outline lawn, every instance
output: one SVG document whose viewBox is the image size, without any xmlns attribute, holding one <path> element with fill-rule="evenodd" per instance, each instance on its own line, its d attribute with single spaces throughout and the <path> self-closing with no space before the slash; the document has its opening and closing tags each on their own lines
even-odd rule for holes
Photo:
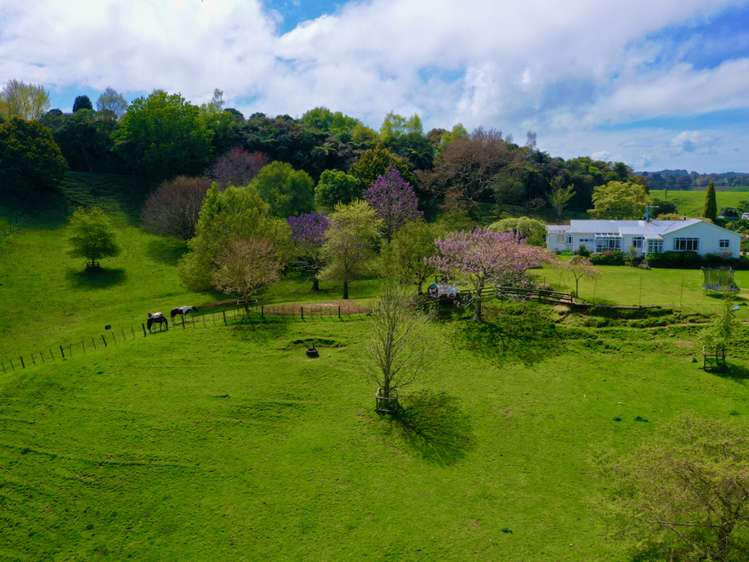
<svg viewBox="0 0 749 562">
<path fill-rule="evenodd" d="M 675 203 L 679 213 L 692 217 L 697 217 L 702 216 L 704 206 L 705 194 L 705 190 L 651 190 L 650 193 L 652 198 L 659 199 L 665 199 Z M 726 191 L 718 190 L 716 193 L 716 199 L 719 211 L 726 207 L 738 207 L 740 202 L 749 200 L 749 193 L 745 190 L 734 190 Z"/>
<path fill-rule="evenodd" d="M 592 330 L 546 325 L 544 339 L 531 338 L 504 355 L 485 348 L 478 354 L 461 343 L 461 320 L 433 327 L 435 363 L 427 376 L 403 395 L 407 407 L 422 414 L 409 430 L 373 413 L 375 389 L 362 372 L 369 320 L 265 323 L 176 330 L 62 362 L 0 376 L 0 558 L 25 560 L 58 559 L 436 560 L 626 560 L 629 554 L 608 538 L 596 507 L 596 496 L 607 488 L 593 462 L 600 451 L 626 452 L 679 413 L 687 411 L 722 419 L 749 414 L 749 391 L 740 368 L 733 371 L 734 378 L 706 374 L 693 363 L 693 335 L 679 328 L 656 330 Z M 517 321 L 519 334 L 545 323 L 540 310 Z M 319 360 L 306 359 L 303 340 L 326 340 Z M 446 396 L 412 400 L 423 388 Z"/>
</svg>

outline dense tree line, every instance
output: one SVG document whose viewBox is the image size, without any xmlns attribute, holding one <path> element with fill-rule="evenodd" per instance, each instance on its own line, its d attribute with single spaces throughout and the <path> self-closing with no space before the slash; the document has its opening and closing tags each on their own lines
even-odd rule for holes
<svg viewBox="0 0 749 562">
<path fill-rule="evenodd" d="M 140 176 L 155 186 L 178 176 L 205 176 L 218 181 L 222 187 L 247 184 L 267 163 L 280 163 L 256 180 L 259 191 L 271 202 L 275 214 L 310 212 L 312 208 L 333 209 L 337 203 L 348 203 L 362 196 L 378 178 L 393 167 L 416 191 L 419 210 L 429 220 L 444 212 L 480 220 L 508 210 L 515 214 L 548 208 L 561 216 L 564 210 L 585 211 L 592 206 L 594 188 L 610 181 L 639 181 L 630 168 L 622 163 L 603 162 L 586 157 L 565 160 L 536 149 L 534 133 L 522 147 L 498 131 L 482 129 L 469 133 L 462 125 L 425 132 L 418 114 L 408 117 L 389 113 L 377 132 L 353 117 L 321 107 L 312 109 L 297 119 L 286 115 L 270 116 L 258 112 L 246 117 L 235 109 L 224 107 L 222 91 L 216 89 L 212 101 L 197 107 L 179 95 L 157 90 L 128 104 L 123 96 L 109 87 L 94 104 L 87 96 L 78 96 L 70 114 L 57 109 L 46 111 L 49 99 L 42 87 L 9 81 L 0 95 L 0 119 L 6 119 L 6 134 L 15 138 L 31 135 L 28 127 L 12 117 L 34 122 L 49 133 L 71 171 L 116 172 Z M 36 172 L 28 176 L 27 187 L 55 185 L 59 170 L 43 181 Z M 29 139 L 27 160 L 37 158 Z"/>
<path fill-rule="evenodd" d="M 650 189 L 670 189 L 679 190 L 702 189 L 708 186 L 711 182 L 717 187 L 723 187 L 728 188 L 732 187 L 749 185 L 749 173 L 731 172 L 719 173 L 701 174 L 693 171 L 681 170 L 663 170 L 652 172 L 641 172 L 640 175 L 645 178 L 647 184 Z"/>
</svg>

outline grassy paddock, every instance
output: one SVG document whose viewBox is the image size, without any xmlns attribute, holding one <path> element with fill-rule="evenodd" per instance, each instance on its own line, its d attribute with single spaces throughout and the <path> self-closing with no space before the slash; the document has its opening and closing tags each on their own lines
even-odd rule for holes
<svg viewBox="0 0 749 562">
<path fill-rule="evenodd" d="M 521 342 L 509 355 L 487 346 L 473 352 L 463 346 L 461 322 L 433 328 L 435 367 L 403 398 L 411 414 L 405 427 L 373 413 L 375 389 L 362 373 L 368 322 L 273 322 L 170 332 L 53 366 L 40 366 L 0 377 L 0 496 L 3 524 L 0 528 L 0 558 L 21 559 L 326 559 L 625 560 L 629 555 L 606 537 L 594 500 L 606 486 L 593 465 L 599 451 L 626 452 L 683 410 L 718 418 L 749 413 L 749 393 L 740 369 L 725 379 L 706 374 L 691 362 L 694 345 L 688 332 L 619 330 L 615 333 L 546 327 L 544 340 Z M 307 341 L 318 341 L 322 358 L 310 361 L 302 353 Z M 516 321 L 517 335 L 533 328 Z"/>
<path fill-rule="evenodd" d="M 697 217 L 702 216 L 704 206 L 705 194 L 705 190 L 667 190 L 667 194 L 664 190 L 651 190 L 650 193 L 653 198 L 661 199 L 665 199 L 676 204 L 679 213 L 692 217 Z M 737 207 L 741 201 L 749 200 L 749 191 L 742 191 L 736 190 L 724 191 L 720 190 L 716 192 L 716 199 L 719 210 L 726 207 Z"/>
</svg>

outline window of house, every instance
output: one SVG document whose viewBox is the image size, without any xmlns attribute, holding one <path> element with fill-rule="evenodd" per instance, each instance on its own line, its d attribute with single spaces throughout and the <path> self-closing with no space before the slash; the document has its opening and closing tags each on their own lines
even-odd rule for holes
<svg viewBox="0 0 749 562">
<path fill-rule="evenodd" d="M 596 252 L 601 252 L 621 249 L 621 238 L 605 237 L 596 238 Z"/>
<path fill-rule="evenodd" d="M 730 247 L 730 240 L 728 239 L 721 239 L 719 242 L 719 247 L 722 249 L 726 249 Z"/>
<path fill-rule="evenodd" d="M 661 253 L 663 250 L 663 241 L 655 239 L 649 239 L 647 247 L 648 247 L 648 253 Z"/>
<path fill-rule="evenodd" d="M 699 240 L 696 238 L 674 238 L 674 245 L 673 249 L 676 251 L 698 251 L 699 244 Z"/>
<path fill-rule="evenodd" d="M 572 244 L 572 236 L 567 236 L 567 244 Z"/>
<path fill-rule="evenodd" d="M 632 241 L 632 246 L 638 249 L 642 249 L 643 245 L 643 237 L 639 236 L 638 237 L 634 237 Z"/>
</svg>

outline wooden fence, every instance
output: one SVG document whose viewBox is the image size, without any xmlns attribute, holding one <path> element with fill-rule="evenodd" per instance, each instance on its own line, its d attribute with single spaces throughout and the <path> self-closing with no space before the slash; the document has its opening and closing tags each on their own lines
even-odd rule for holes
<svg viewBox="0 0 749 562">
<path fill-rule="evenodd" d="M 227 308 L 214 312 L 209 308 L 207 312 L 178 316 L 170 320 L 169 329 L 161 329 L 156 324 L 151 333 L 147 330 L 145 322 L 139 326 L 113 327 L 100 333 L 11 357 L 0 358 L 0 372 L 5 373 L 38 365 L 64 361 L 80 355 L 121 345 L 125 342 L 178 330 L 223 326 L 253 319 L 261 320 L 267 317 L 297 321 L 319 320 L 342 321 L 366 317 L 370 312 L 368 308 L 354 303 L 332 303 L 296 305 L 292 304 L 260 305 L 252 307 L 247 311 L 242 307 Z"/>
</svg>

